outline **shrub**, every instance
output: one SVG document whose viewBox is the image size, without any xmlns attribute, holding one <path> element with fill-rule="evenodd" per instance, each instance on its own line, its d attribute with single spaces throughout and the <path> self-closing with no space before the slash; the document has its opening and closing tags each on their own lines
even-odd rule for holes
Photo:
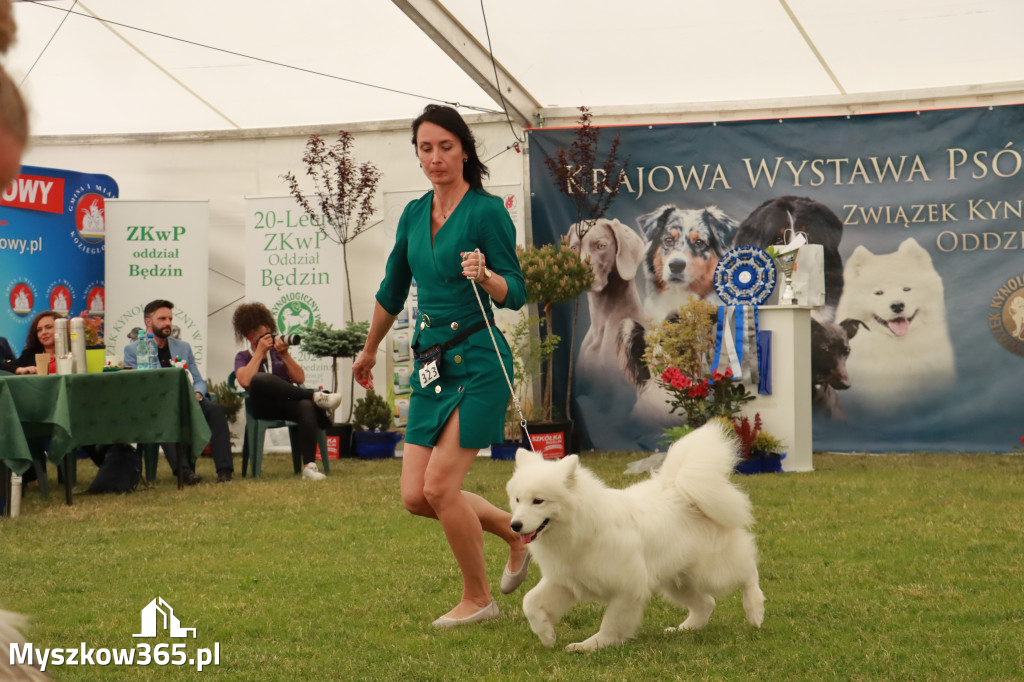
<svg viewBox="0 0 1024 682">
<path fill-rule="evenodd" d="M 353 426 L 358 430 L 386 430 L 390 428 L 393 422 L 393 416 L 391 408 L 383 397 L 370 388 L 364 398 L 358 399 L 355 404 L 353 422 Z"/>
</svg>

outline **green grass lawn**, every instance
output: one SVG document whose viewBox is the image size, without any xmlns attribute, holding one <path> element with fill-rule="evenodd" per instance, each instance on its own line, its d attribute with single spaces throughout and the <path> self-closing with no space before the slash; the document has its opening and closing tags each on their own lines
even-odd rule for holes
<svg viewBox="0 0 1024 682">
<path fill-rule="evenodd" d="M 721 599 L 708 627 L 699 633 L 663 633 L 664 627 L 682 622 L 684 614 L 657 597 L 651 601 L 635 641 L 591 654 L 566 653 L 561 647 L 596 632 L 603 609 L 593 604 L 576 605 L 557 628 L 559 642 L 553 650 L 542 647 L 521 614 L 523 590 L 509 596 L 498 595 L 497 580 L 506 557 L 504 544 L 489 536 L 484 547 L 502 617 L 482 625 L 435 632 L 428 623 L 454 605 L 460 591 L 459 574 L 437 523 L 411 516 L 402 509 L 398 492 L 399 461 L 338 461 L 326 482 L 305 482 L 292 475 L 290 456 L 267 455 L 262 480 L 237 479 L 230 485 L 207 483 L 178 492 L 163 460 L 157 485 L 128 495 L 76 496 L 74 507 L 65 507 L 60 489 L 43 501 L 35 488 L 26 493 L 21 518 L 0 520 L 0 605 L 32 616 L 29 640 L 39 647 L 122 648 L 183 640 L 138 640 L 141 609 L 158 595 L 169 602 L 184 627 L 197 628 L 197 639 L 187 639 L 187 653 L 220 644 L 220 665 L 200 672 L 184 667 L 58 667 L 50 671 L 59 680 L 576 680 L 1019 680 L 1024 669 L 1024 456 L 851 456 L 819 454 L 812 473 L 739 477 L 754 503 L 766 613 L 764 627 L 756 631 L 744 621 L 739 593 Z M 513 463 L 480 459 L 471 470 L 466 487 L 507 508 L 504 490 Z M 584 455 L 584 462 L 613 487 L 639 480 L 622 472 L 635 454 Z M 85 460 L 79 465 L 80 487 L 85 489 L 96 469 Z M 210 459 L 198 465 L 207 480 L 216 479 Z M 534 566 L 525 588 L 540 579 Z"/>
</svg>

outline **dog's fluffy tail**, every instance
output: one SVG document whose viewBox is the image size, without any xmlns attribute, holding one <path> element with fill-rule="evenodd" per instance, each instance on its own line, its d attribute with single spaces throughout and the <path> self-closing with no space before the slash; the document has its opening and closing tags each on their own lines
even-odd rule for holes
<svg viewBox="0 0 1024 682">
<path fill-rule="evenodd" d="M 664 480 L 665 485 L 674 485 L 683 496 L 714 522 L 729 528 L 749 528 L 753 523 L 750 499 L 728 479 L 738 460 L 738 445 L 729 425 L 719 420 L 712 421 L 687 435 L 671 446 L 658 476 Z"/>
</svg>

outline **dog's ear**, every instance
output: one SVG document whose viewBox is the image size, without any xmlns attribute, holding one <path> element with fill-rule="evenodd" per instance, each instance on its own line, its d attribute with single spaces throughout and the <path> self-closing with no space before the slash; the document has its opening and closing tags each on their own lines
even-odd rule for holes
<svg viewBox="0 0 1024 682">
<path fill-rule="evenodd" d="M 846 262 L 844 273 L 844 277 L 851 275 L 856 275 L 863 266 L 866 261 L 874 254 L 862 245 L 858 245 Z"/>
<path fill-rule="evenodd" d="M 715 240 L 713 247 L 717 255 L 721 257 L 731 247 L 738 229 L 738 223 L 716 206 L 707 206 L 702 215 L 702 219 L 708 227 Z"/>
<path fill-rule="evenodd" d="M 922 266 L 932 267 L 932 260 L 927 250 L 922 247 L 914 238 L 907 238 L 899 246 L 897 253 L 912 259 Z"/>
<path fill-rule="evenodd" d="M 579 459 L 578 455 L 572 454 L 564 457 L 560 462 L 566 479 L 569 480 L 575 476 L 579 463 Z"/>
<path fill-rule="evenodd" d="M 581 241 L 578 235 L 577 227 L 580 223 L 571 224 L 566 234 L 567 243 L 570 248 L 575 244 L 577 247 L 576 251 L 579 252 L 580 248 L 579 246 Z"/>
<path fill-rule="evenodd" d="M 526 466 L 537 462 L 543 459 L 541 455 L 525 448 L 519 448 L 516 453 L 515 460 L 515 464 L 517 469 L 522 466 Z"/>
<path fill-rule="evenodd" d="M 847 339 L 852 339 L 856 334 L 859 327 L 864 327 L 865 329 L 869 329 L 865 323 L 858 319 L 849 318 L 842 321 L 839 325 L 843 330 L 846 333 Z"/>
<path fill-rule="evenodd" d="M 642 215 L 637 218 L 637 225 L 646 239 L 650 241 L 662 216 L 667 212 L 675 208 L 673 205 L 665 205 L 649 213 Z"/>
<path fill-rule="evenodd" d="M 634 279 L 644 256 L 644 241 L 639 235 L 627 226 L 616 219 L 606 221 L 617 241 L 616 268 L 620 277 L 626 281 Z"/>
</svg>

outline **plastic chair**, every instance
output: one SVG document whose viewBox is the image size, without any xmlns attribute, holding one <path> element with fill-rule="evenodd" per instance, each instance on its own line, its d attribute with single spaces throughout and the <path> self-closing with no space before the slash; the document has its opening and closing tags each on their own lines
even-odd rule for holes
<svg viewBox="0 0 1024 682">
<path fill-rule="evenodd" d="M 249 460 L 252 459 L 252 478 L 258 478 L 261 474 L 266 429 L 288 427 L 291 447 L 294 471 L 297 475 L 302 470 L 302 459 L 298 447 L 299 440 L 297 424 L 283 419 L 273 420 L 256 418 L 252 413 L 249 393 L 236 385 L 235 372 L 230 372 L 227 382 L 228 388 L 244 397 L 246 419 L 242 451 L 242 476 L 246 477 Z M 328 456 L 326 433 L 323 429 L 318 429 L 318 441 L 324 473 L 329 474 L 330 468 Z"/>
</svg>

